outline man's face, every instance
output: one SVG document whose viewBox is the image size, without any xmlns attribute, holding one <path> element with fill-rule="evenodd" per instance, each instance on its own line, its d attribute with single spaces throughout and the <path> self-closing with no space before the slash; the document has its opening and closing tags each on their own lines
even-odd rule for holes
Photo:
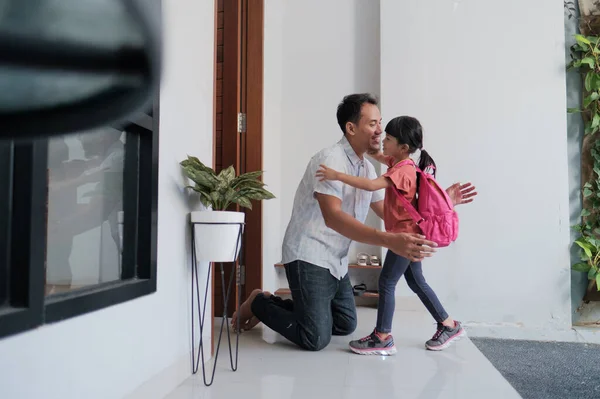
<svg viewBox="0 0 600 399">
<path fill-rule="evenodd" d="M 382 131 L 380 109 L 375 105 L 366 103 L 362 106 L 360 119 L 357 125 L 350 123 L 349 130 L 348 128 L 352 141 L 358 146 L 357 150 L 359 149 L 363 151 L 363 153 L 369 151 L 379 151 Z"/>
</svg>

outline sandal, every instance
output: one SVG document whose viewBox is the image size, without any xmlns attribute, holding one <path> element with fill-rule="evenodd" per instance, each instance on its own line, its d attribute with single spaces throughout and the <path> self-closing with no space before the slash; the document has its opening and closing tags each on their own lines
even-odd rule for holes
<svg viewBox="0 0 600 399">
<path fill-rule="evenodd" d="M 377 266 L 375 267 L 381 266 L 379 257 L 375 255 L 371 255 L 369 259 L 370 262 L 369 262 L 371 266 Z"/>
<path fill-rule="evenodd" d="M 369 263 L 369 255 L 365 253 L 361 253 L 357 254 L 357 264 L 360 266 L 367 266 Z"/>
<path fill-rule="evenodd" d="M 362 283 L 354 286 L 353 289 L 354 296 L 362 296 L 366 291 L 366 284 Z"/>
</svg>

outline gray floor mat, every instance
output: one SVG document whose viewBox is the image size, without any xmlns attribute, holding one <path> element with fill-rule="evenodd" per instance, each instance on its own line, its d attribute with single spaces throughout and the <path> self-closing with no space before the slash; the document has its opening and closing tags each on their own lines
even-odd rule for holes
<svg viewBox="0 0 600 399">
<path fill-rule="evenodd" d="M 470 339 L 521 395 L 525 399 L 600 399 L 600 345 L 573 343 L 539 342 L 533 341 L 490 339 L 483 338 L 472 338 Z"/>
</svg>

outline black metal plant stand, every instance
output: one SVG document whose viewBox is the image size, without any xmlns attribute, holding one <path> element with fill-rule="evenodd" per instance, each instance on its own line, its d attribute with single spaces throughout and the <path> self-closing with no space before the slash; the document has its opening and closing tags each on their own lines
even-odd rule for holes
<svg viewBox="0 0 600 399">
<path fill-rule="evenodd" d="M 192 333 L 191 337 L 192 341 L 192 370 L 193 374 L 197 374 L 200 363 L 202 366 L 204 385 L 209 386 L 213 384 L 222 336 L 224 328 L 226 325 L 229 350 L 230 363 L 232 371 L 237 371 L 238 365 L 239 341 L 240 329 L 239 329 L 240 317 L 239 310 L 237 313 L 237 321 L 235 353 L 235 363 L 234 361 L 231 340 L 230 328 L 227 313 L 227 306 L 231 292 L 232 285 L 234 278 L 239 292 L 240 284 L 236 261 L 232 262 L 232 272 L 227 285 L 227 291 L 225 288 L 224 264 L 219 262 L 223 294 L 223 303 L 224 311 L 214 357 L 214 363 L 210 381 L 208 383 L 203 348 L 204 348 L 203 335 L 206 311 L 207 298 L 209 285 L 211 281 L 211 272 L 213 265 L 209 266 L 208 271 L 206 287 L 204 294 L 204 299 L 203 308 L 200 310 L 200 290 L 198 278 L 198 264 L 196 255 L 195 232 L 194 224 L 210 224 L 214 225 L 235 224 L 239 226 L 238 238 L 236 246 L 235 254 L 241 253 L 242 241 L 242 233 L 244 223 L 191 223 L 192 251 Z M 198 302 L 198 315 L 200 328 L 199 349 L 196 355 L 194 345 L 195 341 L 194 304 L 194 293 Z M 237 309 L 239 309 L 241 297 L 242 296 L 238 295 Z"/>
</svg>

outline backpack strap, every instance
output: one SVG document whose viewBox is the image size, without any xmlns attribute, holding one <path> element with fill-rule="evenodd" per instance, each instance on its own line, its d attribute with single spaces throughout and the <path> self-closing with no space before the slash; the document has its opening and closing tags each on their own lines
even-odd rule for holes
<svg viewBox="0 0 600 399">
<path fill-rule="evenodd" d="M 395 186 L 393 191 L 394 191 L 402 203 L 403 206 L 417 225 L 420 225 L 424 220 L 416 209 L 400 192 Z"/>
<path fill-rule="evenodd" d="M 420 225 L 424 220 L 416 209 L 400 192 L 394 185 L 393 190 L 400 200 L 403 206 L 417 225 Z M 403 166 L 409 164 L 413 165 L 416 169 L 418 173 L 422 171 L 417 167 L 412 159 L 409 159 L 402 161 L 392 167 L 396 167 Z"/>
</svg>

